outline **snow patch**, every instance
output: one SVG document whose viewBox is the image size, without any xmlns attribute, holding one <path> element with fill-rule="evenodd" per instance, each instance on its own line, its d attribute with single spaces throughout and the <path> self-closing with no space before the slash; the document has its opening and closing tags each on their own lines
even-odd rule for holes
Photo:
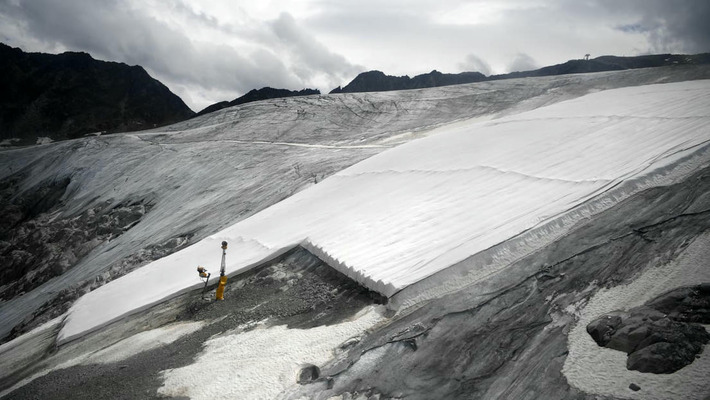
<svg viewBox="0 0 710 400">
<path fill-rule="evenodd" d="M 194 364 L 185 367 L 163 371 L 165 381 L 158 393 L 167 396 L 186 396 L 193 400 L 208 399 L 271 399 L 287 388 L 295 384 L 299 366 L 304 363 L 322 365 L 333 357 L 333 353 L 337 346 L 352 337 L 361 334 L 385 319 L 380 315 L 383 311 L 382 306 L 367 306 L 350 320 L 336 325 L 322 326 L 309 329 L 288 329 L 285 325 L 266 327 L 262 324 L 247 332 L 227 334 L 211 339 L 205 343 L 205 349 Z"/>
<path fill-rule="evenodd" d="M 710 352 L 706 346 L 705 351 L 691 364 L 672 374 L 662 374 L 642 373 L 626 369 L 627 354 L 620 351 L 599 347 L 586 331 L 586 326 L 593 320 L 604 314 L 617 310 L 628 310 L 641 305 L 661 294 L 681 286 L 691 286 L 703 282 L 710 282 L 710 270 L 707 266 L 707 262 L 710 258 L 710 234 L 706 234 L 693 241 L 677 259 L 665 265 L 648 269 L 629 284 L 601 290 L 591 298 L 584 308 L 578 311 L 579 320 L 569 334 L 569 353 L 562 370 L 570 384 L 586 393 L 624 398 L 656 400 L 705 399 L 710 393 Z M 635 392 L 628 389 L 631 382 L 641 387 L 641 391 Z"/>
</svg>

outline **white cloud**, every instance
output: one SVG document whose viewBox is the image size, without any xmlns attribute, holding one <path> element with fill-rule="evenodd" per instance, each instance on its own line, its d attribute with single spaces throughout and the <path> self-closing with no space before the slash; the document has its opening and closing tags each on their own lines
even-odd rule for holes
<svg viewBox="0 0 710 400">
<path fill-rule="evenodd" d="M 484 60 L 480 58 L 473 54 L 468 54 L 465 59 L 463 63 L 459 64 L 460 69 L 463 71 L 472 72 L 474 71 L 479 72 L 487 76 L 491 74 L 491 68 L 489 64 Z"/>
</svg>

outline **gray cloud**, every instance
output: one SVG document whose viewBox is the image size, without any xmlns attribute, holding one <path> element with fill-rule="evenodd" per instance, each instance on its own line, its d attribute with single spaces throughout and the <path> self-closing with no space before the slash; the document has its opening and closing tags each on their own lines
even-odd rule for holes
<svg viewBox="0 0 710 400">
<path fill-rule="evenodd" d="M 343 56 L 332 52 L 301 28 L 290 14 L 282 13 L 279 18 L 271 23 L 274 33 L 278 37 L 282 50 L 288 53 L 293 62 L 293 72 L 304 81 L 309 81 L 320 75 L 325 75 L 329 85 L 333 87 L 339 85 L 342 80 L 361 72 L 363 67 L 351 65 Z"/>
<path fill-rule="evenodd" d="M 632 22 L 616 27 L 621 30 L 643 33 L 648 36 L 650 44 L 649 52 L 674 52 L 697 53 L 710 51 L 710 3 L 706 0 L 676 0 L 672 1 L 660 0 L 638 0 L 622 1 L 603 0 L 599 3 L 606 11 L 623 15 Z"/>
</svg>

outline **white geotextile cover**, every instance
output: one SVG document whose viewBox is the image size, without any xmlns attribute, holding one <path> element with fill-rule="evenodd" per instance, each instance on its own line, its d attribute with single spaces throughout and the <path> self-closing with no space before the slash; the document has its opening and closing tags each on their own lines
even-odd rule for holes
<svg viewBox="0 0 710 400">
<path fill-rule="evenodd" d="M 240 273 L 301 243 L 341 272 L 388 296 L 459 261 L 543 223 L 633 177 L 646 174 L 677 161 L 679 156 L 710 140 L 710 80 L 677 83 L 634 87 L 600 92 L 525 113 L 486 122 L 466 121 L 438 128 L 434 134 L 384 152 L 347 169 L 267 209 L 181 251 L 147 265 L 82 297 L 72 308 L 58 339 L 65 341 L 176 294 L 200 285 L 195 269 L 197 265 L 208 266 L 216 280 L 221 255 L 220 242 L 228 240 L 227 274 Z"/>
</svg>

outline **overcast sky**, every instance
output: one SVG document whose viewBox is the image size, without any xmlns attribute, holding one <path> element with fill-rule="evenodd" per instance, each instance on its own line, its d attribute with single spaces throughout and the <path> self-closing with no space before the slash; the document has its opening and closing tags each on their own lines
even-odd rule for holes
<svg viewBox="0 0 710 400">
<path fill-rule="evenodd" d="M 218 101 L 234 99 L 252 89 L 267 86 L 291 89 L 316 88 L 325 93 L 340 85 L 345 85 L 360 72 L 376 69 L 391 75 L 415 75 L 436 69 L 443 72 L 480 71 L 487 75 L 534 68 L 592 55 L 635 55 L 653 53 L 697 53 L 710 51 L 710 0 L 510 0 L 506 1 L 462 0 L 248 0 L 0 0 L 0 41 L 26 51 L 58 53 L 66 50 L 87 52 L 97 59 L 143 66 L 151 75 L 165 84 L 196 111 Z"/>
</svg>

